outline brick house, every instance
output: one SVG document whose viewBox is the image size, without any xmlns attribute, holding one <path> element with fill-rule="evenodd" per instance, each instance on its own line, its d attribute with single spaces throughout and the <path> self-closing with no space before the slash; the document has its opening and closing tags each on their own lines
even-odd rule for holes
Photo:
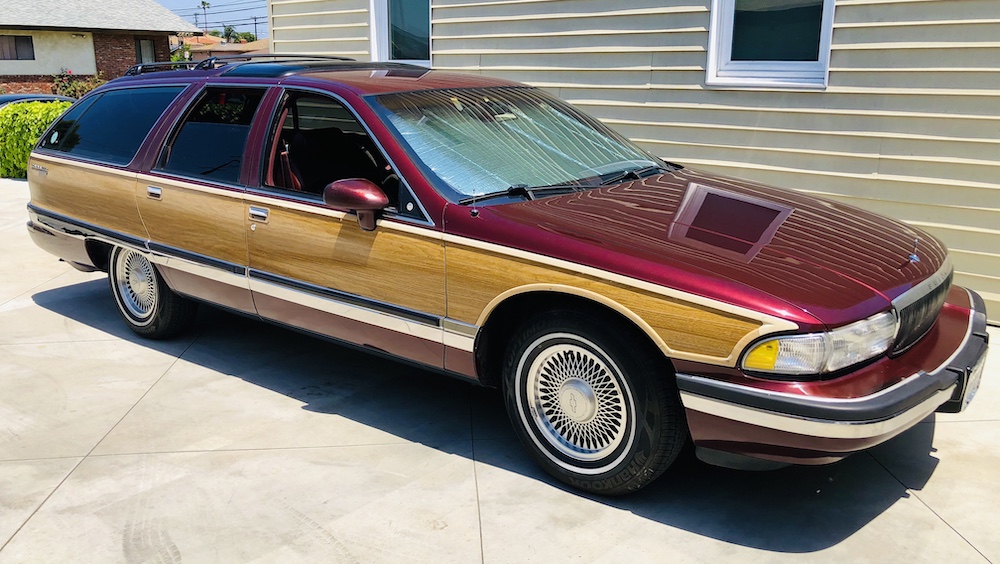
<svg viewBox="0 0 1000 564">
<path fill-rule="evenodd" d="M 170 56 L 169 35 L 183 32 L 201 34 L 198 29 L 152 0 L 3 0 L 3 8 L 0 12 L 0 90 L 11 93 L 28 92 L 51 93 L 53 76 L 65 70 L 79 76 L 99 74 L 108 79 L 119 77 L 132 65 L 142 62 L 168 61 Z"/>
</svg>

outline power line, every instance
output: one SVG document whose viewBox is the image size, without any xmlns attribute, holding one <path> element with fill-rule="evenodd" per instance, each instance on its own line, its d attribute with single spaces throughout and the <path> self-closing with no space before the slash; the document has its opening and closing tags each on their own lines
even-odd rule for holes
<svg viewBox="0 0 1000 564">
<path fill-rule="evenodd" d="M 210 3 L 210 9 L 221 8 L 225 8 L 250 4 L 255 4 L 263 6 L 261 7 L 266 7 L 266 0 L 239 0 L 235 2 L 223 3 Z M 171 9 L 172 12 L 179 13 L 189 12 L 191 10 L 198 10 L 202 7 L 200 6 L 194 6 L 187 8 L 181 8 Z"/>
<path fill-rule="evenodd" d="M 209 26 L 228 25 L 234 26 L 238 24 L 239 25 L 253 25 L 254 21 L 253 18 L 244 18 L 240 19 L 231 19 L 214 21 L 210 21 L 205 24 Z"/>
</svg>

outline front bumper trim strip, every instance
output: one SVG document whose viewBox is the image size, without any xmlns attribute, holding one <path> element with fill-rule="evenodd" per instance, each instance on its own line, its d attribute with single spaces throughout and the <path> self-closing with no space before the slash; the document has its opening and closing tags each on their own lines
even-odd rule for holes
<svg viewBox="0 0 1000 564">
<path fill-rule="evenodd" d="M 681 391 L 681 398 L 685 408 L 730 420 L 795 434 L 815 437 L 841 439 L 863 439 L 883 436 L 908 427 L 934 412 L 939 406 L 951 397 L 956 386 L 953 384 L 947 388 L 937 392 L 912 408 L 893 417 L 880 421 L 854 422 L 811 419 L 773 412 L 769 412 Z"/>
</svg>

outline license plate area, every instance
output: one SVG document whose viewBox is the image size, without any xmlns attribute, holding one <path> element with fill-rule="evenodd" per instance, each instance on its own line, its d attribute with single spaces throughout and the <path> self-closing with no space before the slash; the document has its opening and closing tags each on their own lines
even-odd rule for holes
<svg viewBox="0 0 1000 564">
<path fill-rule="evenodd" d="M 965 384 L 964 389 L 960 411 L 964 411 L 971 402 L 979 388 L 985 364 L 986 354 L 982 354 L 978 359 L 975 364 L 971 367 L 965 380 Z"/>
</svg>

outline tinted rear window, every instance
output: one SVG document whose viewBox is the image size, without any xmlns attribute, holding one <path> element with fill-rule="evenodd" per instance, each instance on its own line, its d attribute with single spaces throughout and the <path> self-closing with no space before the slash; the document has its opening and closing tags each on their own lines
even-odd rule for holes
<svg viewBox="0 0 1000 564">
<path fill-rule="evenodd" d="M 233 88 L 208 88 L 199 101 L 188 114 L 161 156 L 159 169 L 179 175 L 235 184 L 238 180 L 251 123 L 265 91 L 261 89 Z"/>
<path fill-rule="evenodd" d="M 179 86 L 114 90 L 86 100 L 67 113 L 63 117 L 41 142 L 41 147 L 111 164 L 126 165 L 132 160 L 152 127 L 164 111 L 184 88 Z"/>
</svg>

